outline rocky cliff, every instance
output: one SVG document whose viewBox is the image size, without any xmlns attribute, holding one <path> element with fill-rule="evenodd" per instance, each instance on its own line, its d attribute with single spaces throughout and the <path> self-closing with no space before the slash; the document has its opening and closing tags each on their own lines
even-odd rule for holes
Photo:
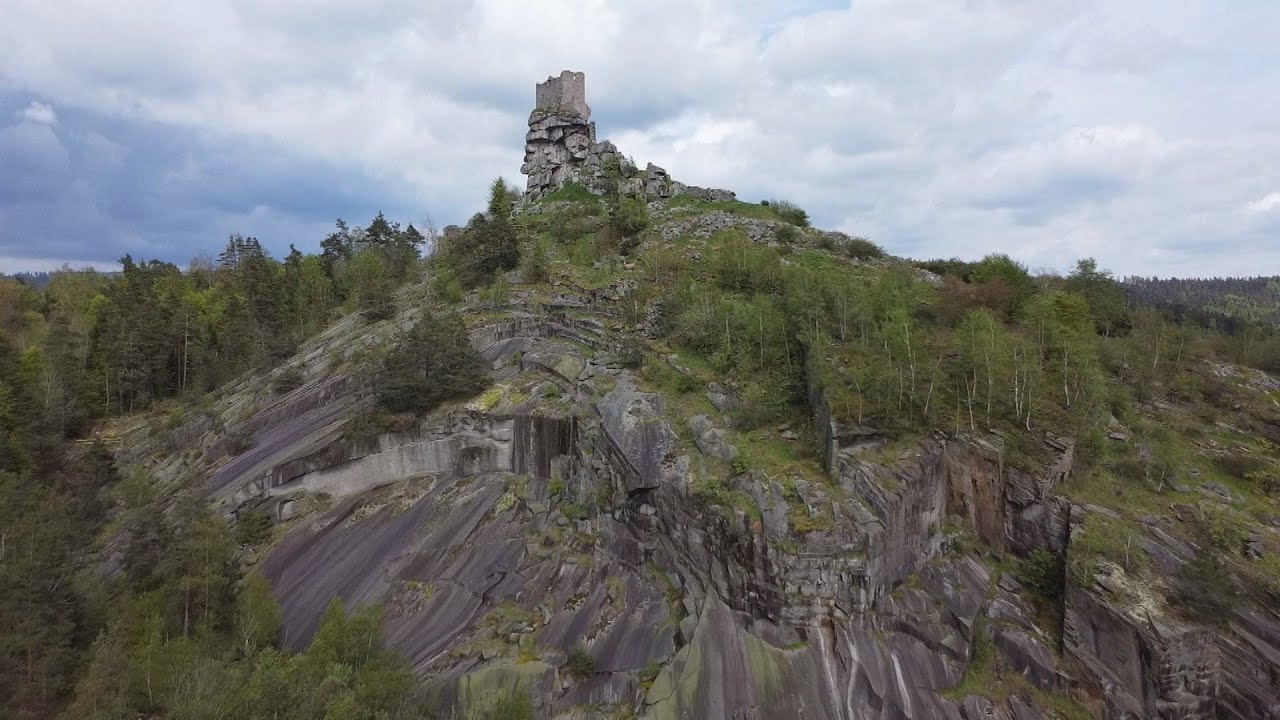
<svg viewBox="0 0 1280 720">
<path fill-rule="evenodd" d="M 1073 476 L 1080 450 L 1074 439 L 1040 431 L 1018 436 L 974 429 L 904 435 L 848 423 L 833 416 L 829 385 L 811 356 L 807 369 L 806 422 L 749 430 L 735 426 L 739 384 L 692 365 L 659 339 L 660 299 L 636 302 L 633 291 L 648 266 L 621 259 L 588 267 L 590 282 L 564 271 L 544 285 L 521 287 L 501 299 L 472 292 L 461 305 L 473 346 L 490 365 L 493 386 L 482 395 L 393 429 L 369 432 L 370 361 L 417 317 L 440 309 L 425 285 L 406 289 L 393 319 L 369 325 L 350 315 L 307 344 L 278 373 L 296 367 L 307 382 L 281 395 L 267 377 L 248 377 L 224 389 L 212 407 L 174 430 L 139 430 L 122 457 L 172 484 L 196 483 L 228 518 L 266 511 L 277 525 L 277 540 L 261 562 L 284 612 L 283 644 L 304 647 L 331 597 L 385 608 L 388 645 L 402 651 L 435 698 L 441 717 L 485 717 L 495 696 L 526 693 L 541 717 L 755 718 L 1280 718 L 1280 618 L 1266 603 L 1246 597 L 1218 625 L 1190 622 L 1168 608 L 1160 585 L 1196 554 L 1178 513 L 1213 512 L 1238 500 L 1187 487 L 1138 514 L 1106 506 Z M 759 245 L 778 245 L 779 224 L 740 204 L 697 212 L 664 199 L 679 193 L 718 197 L 674 183 L 656 168 L 636 176 L 609 143 L 597 143 L 578 74 L 540 84 L 525 153 L 531 201 L 571 181 L 601 192 L 616 160 L 625 190 L 647 196 L 656 226 L 644 241 L 692 259 L 714 256 L 726 231 Z M 788 251 L 838 252 L 848 237 L 798 229 Z M 1124 527 L 1119 561 L 1100 559 L 1091 548 L 1107 522 Z M 1025 584 L 1027 578 L 1062 588 L 1057 603 Z M 1043 573 L 1020 572 L 1034 561 Z"/>
</svg>

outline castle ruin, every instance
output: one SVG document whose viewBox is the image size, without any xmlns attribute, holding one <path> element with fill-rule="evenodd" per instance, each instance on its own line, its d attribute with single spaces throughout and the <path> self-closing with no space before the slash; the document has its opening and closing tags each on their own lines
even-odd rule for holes
<svg viewBox="0 0 1280 720">
<path fill-rule="evenodd" d="M 585 100 L 585 73 L 565 70 L 557 77 L 553 76 L 536 86 L 534 108 L 529 117 L 524 160 L 520 171 L 527 176 L 526 198 L 537 201 L 572 181 L 597 194 L 605 194 L 613 183 L 620 193 L 639 195 L 651 200 L 679 195 L 687 195 L 703 199 L 728 200 L 736 198 L 732 191 L 689 186 L 673 180 L 665 170 L 651 163 L 641 170 L 608 141 L 597 141 L 595 124 L 590 119 L 590 109 Z"/>
</svg>

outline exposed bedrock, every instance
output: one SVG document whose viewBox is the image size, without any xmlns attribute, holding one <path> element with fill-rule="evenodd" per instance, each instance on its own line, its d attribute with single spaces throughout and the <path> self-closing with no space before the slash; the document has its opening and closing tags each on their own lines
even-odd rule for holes
<svg viewBox="0 0 1280 720">
<path fill-rule="evenodd" d="M 755 498 L 763 516 L 708 505 L 686 487 L 690 457 L 667 417 L 662 396 L 640 390 L 627 371 L 598 367 L 610 382 L 579 415 L 457 409 L 436 415 L 414 431 L 358 441 L 343 438 L 332 422 L 308 420 L 308 403 L 257 423 L 258 451 L 251 462 L 224 465 L 214 491 L 236 507 L 276 506 L 282 519 L 295 515 L 303 502 L 329 506 L 299 521 L 263 565 L 284 609 L 284 640 L 289 647 L 305 646 L 331 597 L 352 605 L 375 603 L 386 608 L 387 643 L 403 651 L 446 706 L 471 715 L 496 693 L 517 689 L 530 694 L 544 717 L 582 705 L 629 707 L 645 716 L 750 718 L 967 717 L 982 703 L 940 693 L 963 679 L 979 630 L 1008 658 L 1008 668 L 1047 688 L 1058 682 L 1049 640 L 1031 621 L 1029 610 L 993 595 L 990 570 L 970 557 L 944 555 L 941 528 L 947 501 L 948 449 L 930 444 L 888 468 L 842 452 L 835 481 L 839 491 L 803 484 L 792 498 L 773 481 L 754 472 L 732 479 L 732 487 Z M 472 331 L 472 341 L 496 367 L 520 353 L 520 371 L 580 387 L 594 359 L 578 359 L 586 349 L 611 347 L 598 319 L 519 317 Z M 595 658 L 596 675 L 575 680 L 563 668 L 567 653 L 582 646 Z M 830 515 L 830 527 L 796 537 L 786 521 L 792 511 Z M 355 399 L 329 396 L 328 403 L 357 408 Z M 986 710 L 1015 713 L 1015 701 Z"/>
<path fill-rule="evenodd" d="M 691 454 L 722 458 L 714 416 L 693 423 L 694 441 L 684 442 L 662 395 L 644 390 L 629 371 L 602 360 L 616 348 L 608 316 L 581 310 L 519 314 L 472 331 L 472 342 L 505 378 L 514 374 L 562 389 L 561 411 L 528 403 L 491 410 L 455 408 L 432 416 L 413 431 L 354 442 L 341 436 L 342 421 L 361 405 L 355 388 L 319 383 L 297 390 L 250 420 L 258 451 L 220 465 L 209 488 L 229 508 L 267 506 L 286 519 L 315 504 L 264 561 L 284 611 L 284 641 L 292 648 L 306 644 L 330 598 L 386 608 L 387 642 L 405 653 L 445 707 L 471 718 L 502 692 L 528 692 L 540 717 L 569 716 L 583 706 L 622 708 L 653 718 L 1027 718 L 1044 714 L 1025 693 L 1001 702 L 951 692 L 973 669 L 978 648 L 987 647 L 986 671 L 1019 675 L 1040 692 L 1073 692 L 1104 717 L 1275 717 L 1278 624 L 1271 612 L 1244 610 L 1219 633 L 1152 621 L 1110 602 L 1096 587 L 1068 591 L 1064 666 L 1011 577 L 996 578 L 983 561 L 949 550 L 945 518 L 958 518 L 993 549 L 1023 554 L 1040 547 L 1068 554 L 1069 529 L 1077 512 L 1053 493 L 1071 467 L 1072 444 L 1047 438 L 1044 471 L 1028 474 L 1005 466 L 998 438 L 927 439 L 887 460 L 873 431 L 821 424 L 830 480 L 787 485 L 754 471 L 724 480 L 731 492 L 750 498 L 758 513 L 713 505 L 689 486 Z M 580 646 L 595 658 L 595 673 L 580 679 L 566 671 L 566 656 Z M 1189 549 L 1154 543 L 1143 549 L 1174 564 Z M 804 534 L 793 531 L 796 516 L 826 519 Z"/>
</svg>

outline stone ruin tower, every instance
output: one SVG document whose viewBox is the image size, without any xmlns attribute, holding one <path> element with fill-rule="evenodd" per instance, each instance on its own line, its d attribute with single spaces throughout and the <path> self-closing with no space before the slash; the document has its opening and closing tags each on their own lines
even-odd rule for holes
<svg viewBox="0 0 1280 720">
<path fill-rule="evenodd" d="M 611 182 L 616 182 L 618 191 L 654 199 L 684 194 L 706 199 L 728 200 L 736 197 L 731 191 L 687 186 L 672 179 L 664 169 L 650 163 L 641 171 L 609 141 L 597 141 L 595 124 L 590 119 L 591 111 L 585 100 L 585 73 L 565 70 L 557 77 L 553 76 L 536 86 L 534 108 L 529 117 L 524 159 L 520 171 L 527 176 L 526 198 L 537 200 L 574 181 L 596 194 L 604 194 Z M 610 167 L 618 167 L 616 176 L 609 171 Z"/>
</svg>

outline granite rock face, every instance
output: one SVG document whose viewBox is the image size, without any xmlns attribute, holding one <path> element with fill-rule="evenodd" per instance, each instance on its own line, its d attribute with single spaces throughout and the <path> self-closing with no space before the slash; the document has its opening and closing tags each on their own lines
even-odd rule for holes
<svg viewBox="0 0 1280 720">
<path fill-rule="evenodd" d="M 610 142 L 597 140 L 595 123 L 590 119 L 591 111 L 585 100 L 585 73 L 564 70 L 559 76 L 552 76 L 536 87 L 534 108 L 529 117 L 524 156 L 521 172 L 527 176 L 526 199 L 537 201 L 572 181 L 597 194 L 615 191 L 652 200 L 681 195 L 707 200 L 732 200 L 736 196 L 731 191 L 686 185 L 675 180 L 662 168 L 650 163 L 643 170 L 637 167 Z"/>
</svg>

